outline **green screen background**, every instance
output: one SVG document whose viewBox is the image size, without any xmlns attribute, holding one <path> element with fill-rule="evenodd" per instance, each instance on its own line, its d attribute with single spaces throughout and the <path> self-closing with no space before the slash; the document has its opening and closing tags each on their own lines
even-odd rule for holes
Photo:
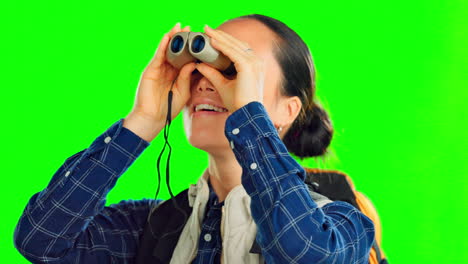
<svg viewBox="0 0 468 264">
<path fill-rule="evenodd" d="M 0 228 L 0 249 L 5 263 L 28 263 L 15 249 L 13 243 L 14 228 L 30 197 L 45 188 L 52 176 L 68 157 L 89 146 L 93 140 L 120 118 L 125 117 L 131 109 L 140 75 L 153 55 L 163 34 L 177 22 L 192 25 L 192 31 L 201 31 L 204 24 L 216 27 L 227 19 L 250 13 L 265 14 L 283 21 L 298 33 L 310 47 L 317 69 L 317 98 L 331 116 L 335 131 L 328 157 L 300 161 L 304 166 L 344 171 L 353 179 L 355 186 L 372 200 L 381 218 L 383 233 L 382 247 L 391 263 L 468 263 L 467 228 L 464 217 L 467 209 L 467 127 L 466 123 L 467 83 L 466 23 L 467 11 L 465 1 L 395 0 L 391 1 L 266 1 L 262 2 L 244 1 L 178 1 L 133 1 L 117 3 L 113 1 L 33 1 L 1 2 L 0 7 L 1 37 L 1 81 L 2 145 L 3 211 Z M 153 198 L 157 184 L 156 159 L 163 146 L 160 135 L 143 153 L 120 179 L 108 196 L 108 205 L 126 199 Z M 178 193 L 196 181 L 208 164 L 206 155 L 188 144 L 183 132 L 182 119 L 180 114 L 171 127 L 170 141 L 173 147 L 171 159 L 172 191 Z M 167 199 L 169 195 L 163 181 L 160 197 Z"/>
</svg>

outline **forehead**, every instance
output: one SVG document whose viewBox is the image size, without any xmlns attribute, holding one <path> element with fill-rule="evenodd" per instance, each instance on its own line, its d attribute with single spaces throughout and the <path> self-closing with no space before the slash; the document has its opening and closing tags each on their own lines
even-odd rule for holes
<svg viewBox="0 0 468 264">
<path fill-rule="evenodd" d="M 247 43 L 253 50 L 256 56 L 264 60 L 266 68 L 265 71 L 265 81 L 264 100 L 267 101 L 278 96 L 279 92 L 278 85 L 282 75 L 280 67 L 273 53 L 274 51 L 275 43 L 278 39 L 275 33 L 262 23 L 253 19 L 235 19 L 220 25 L 217 29 L 221 30 L 242 41 Z"/>
<path fill-rule="evenodd" d="M 257 55 L 267 60 L 267 62 L 273 59 L 273 49 L 274 41 L 276 38 L 275 34 L 266 26 L 262 23 L 253 19 L 237 19 L 225 23 L 220 25 L 217 29 L 221 30 L 242 41 L 248 43 Z"/>
</svg>

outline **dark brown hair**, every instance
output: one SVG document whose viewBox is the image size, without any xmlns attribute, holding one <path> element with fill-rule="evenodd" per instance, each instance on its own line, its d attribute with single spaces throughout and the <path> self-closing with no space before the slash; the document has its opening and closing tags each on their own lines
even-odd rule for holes
<svg viewBox="0 0 468 264">
<path fill-rule="evenodd" d="M 298 34 L 281 21 L 264 15 L 256 14 L 251 14 L 227 20 L 232 21 L 238 19 L 253 19 L 262 23 L 276 33 L 279 39 L 277 48 L 274 49 L 274 55 L 282 70 L 282 77 L 280 85 L 281 96 L 298 96 L 303 104 L 300 113 L 287 132 L 283 139 L 288 151 L 301 158 L 320 156 L 325 154 L 333 136 L 333 130 L 331 122 L 327 113 L 321 106 L 314 101 L 315 89 L 315 69 L 311 54 L 308 47 Z"/>
</svg>

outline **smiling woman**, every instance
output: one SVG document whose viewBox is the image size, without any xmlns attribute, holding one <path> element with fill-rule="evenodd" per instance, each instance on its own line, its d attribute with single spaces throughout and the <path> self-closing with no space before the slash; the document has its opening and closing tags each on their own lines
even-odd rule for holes
<svg viewBox="0 0 468 264">
<path fill-rule="evenodd" d="M 116 122 L 87 148 L 67 159 L 54 175 L 48 187 L 31 198 L 15 230 L 15 245 L 24 256 L 34 263 L 277 263 L 368 263 L 375 236 L 373 221 L 349 203 L 330 199 L 316 192 L 306 184 L 308 172 L 290 156 L 289 151 L 301 157 L 324 155 L 330 142 L 333 131 L 326 112 L 314 102 L 315 82 L 315 69 L 307 46 L 295 32 L 278 20 L 263 15 L 250 15 L 229 20 L 215 29 L 205 26 L 205 33 L 210 39 L 210 45 L 233 61 L 237 73 L 233 76 L 227 76 L 207 63 L 188 62 L 179 69 L 168 62 L 166 55 L 170 40 L 177 33 L 190 31 L 190 27 L 181 28 L 179 23 L 163 37 L 155 55 L 143 73 L 138 88 L 133 108 L 127 117 Z M 183 110 L 185 131 L 190 144 L 206 152 L 209 158 L 209 165 L 195 184 L 168 201 L 149 199 L 124 201 L 105 207 L 105 197 L 118 179 L 161 131 L 165 127 L 169 90 L 173 93 L 171 120 Z"/>
</svg>

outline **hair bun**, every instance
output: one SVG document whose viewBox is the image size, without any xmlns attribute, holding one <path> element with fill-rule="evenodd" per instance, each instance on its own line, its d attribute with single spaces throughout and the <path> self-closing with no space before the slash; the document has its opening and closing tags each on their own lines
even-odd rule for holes
<svg viewBox="0 0 468 264">
<path fill-rule="evenodd" d="M 324 109 L 315 103 L 311 110 L 305 111 L 305 118 L 301 123 L 298 118 L 297 118 L 283 139 L 288 151 L 301 158 L 317 156 L 320 156 L 326 153 L 327 148 L 330 144 L 333 134 L 333 128 L 328 115 Z"/>
</svg>

